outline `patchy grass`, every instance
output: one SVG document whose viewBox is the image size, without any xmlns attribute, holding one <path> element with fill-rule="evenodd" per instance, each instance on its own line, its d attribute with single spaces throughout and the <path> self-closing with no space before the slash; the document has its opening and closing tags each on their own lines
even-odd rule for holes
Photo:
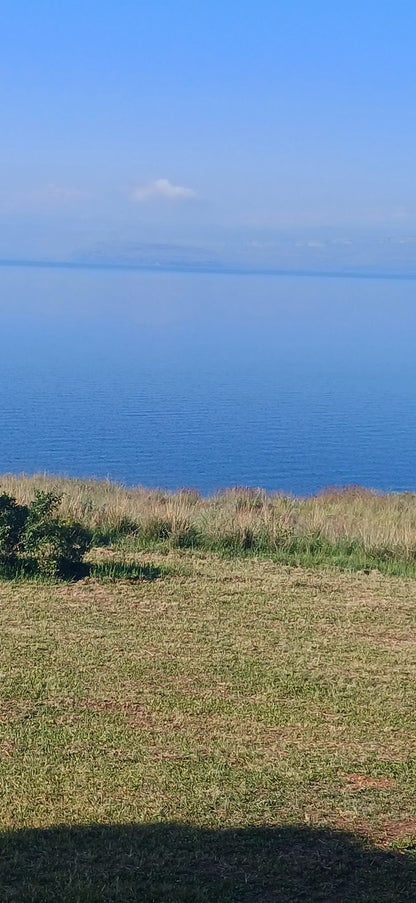
<svg viewBox="0 0 416 903">
<path fill-rule="evenodd" d="M 1 658 L 0 747 L 1 832 L 1 903 L 101 901 L 196 901 L 294 901 L 352 903 L 416 900 L 416 738 L 414 708 L 416 663 L 415 634 L 416 584 L 412 579 L 293 568 L 255 557 L 229 559 L 184 549 L 125 556 L 101 548 L 91 558 L 89 576 L 72 583 L 13 582 L 0 584 Z"/>
</svg>

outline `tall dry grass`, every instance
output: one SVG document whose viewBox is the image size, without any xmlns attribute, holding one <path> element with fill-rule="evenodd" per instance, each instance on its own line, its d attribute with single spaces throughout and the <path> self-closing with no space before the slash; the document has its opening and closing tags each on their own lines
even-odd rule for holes
<svg viewBox="0 0 416 903">
<path fill-rule="evenodd" d="M 126 487 L 109 481 L 69 479 L 43 474 L 32 476 L 6 474 L 0 478 L 0 488 L 16 497 L 19 502 L 26 503 L 32 498 L 35 489 L 55 489 L 63 494 L 62 512 L 92 530 L 97 537 L 101 535 L 110 539 L 129 534 L 148 541 L 172 540 L 177 545 L 198 545 L 236 549 L 254 548 L 271 552 L 298 543 L 353 544 L 369 554 L 397 555 L 409 559 L 416 557 L 416 493 L 382 493 L 358 487 L 335 488 L 324 491 L 313 497 L 299 498 L 267 493 L 262 490 L 236 487 L 203 499 L 197 490 L 186 489 L 173 493 L 141 487 Z"/>
</svg>

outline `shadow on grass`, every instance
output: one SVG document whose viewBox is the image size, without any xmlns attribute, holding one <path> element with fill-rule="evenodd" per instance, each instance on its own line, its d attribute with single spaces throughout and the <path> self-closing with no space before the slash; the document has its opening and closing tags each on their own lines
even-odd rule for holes
<svg viewBox="0 0 416 903">
<path fill-rule="evenodd" d="M 62 903 L 127 903 L 132 900 L 144 903 L 274 903 L 392 903 L 413 903 L 416 898 L 416 860 L 412 853 L 387 852 L 366 844 L 350 834 L 309 827 L 282 826 L 271 828 L 246 828 L 231 830 L 204 830 L 181 824 L 167 823 L 140 825 L 96 825 L 24 830 L 0 834 L 1 903 L 52 903 L 58 900 Z"/>
<path fill-rule="evenodd" d="M 43 576 L 38 572 L 35 560 L 21 558 L 12 563 L 3 564 L 0 569 L 0 581 L 38 580 L 44 582 L 72 582 L 81 580 L 88 577 L 107 582 L 124 581 L 151 581 L 161 578 L 169 573 L 167 569 L 147 564 L 141 564 L 130 562 L 109 560 L 100 562 L 84 562 L 68 565 L 60 577 L 53 578 Z"/>
<path fill-rule="evenodd" d="M 102 562 L 84 563 L 79 567 L 76 579 L 81 579 L 84 577 L 91 577 L 98 580 L 111 581 L 127 580 L 132 581 L 153 581 L 167 575 L 167 569 L 147 564 L 139 564 L 130 562 L 118 561 L 106 561 Z"/>
</svg>

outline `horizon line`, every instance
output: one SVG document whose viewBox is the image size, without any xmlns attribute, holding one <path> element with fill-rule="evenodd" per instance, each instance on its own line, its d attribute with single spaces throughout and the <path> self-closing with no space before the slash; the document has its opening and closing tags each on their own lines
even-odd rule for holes
<svg viewBox="0 0 416 903">
<path fill-rule="evenodd" d="M 139 262 L 105 261 L 81 261 L 21 258 L 0 258 L 0 267 L 7 268 L 14 268 L 90 270 L 136 271 L 189 274 L 241 275 L 289 277 L 332 278 L 406 280 L 416 280 L 416 272 L 368 270 L 325 270 L 303 269 L 271 267 L 258 268 L 254 267 L 241 267 L 234 265 L 208 264 L 195 265 L 184 263 L 180 264 L 168 263 L 160 264 Z"/>
</svg>

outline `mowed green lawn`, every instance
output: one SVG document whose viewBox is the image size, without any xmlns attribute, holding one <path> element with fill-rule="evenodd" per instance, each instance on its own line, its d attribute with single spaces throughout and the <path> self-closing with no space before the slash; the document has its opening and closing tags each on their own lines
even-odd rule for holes
<svg viewBox="0 0 416 903">
<path fill-rule="evenodd" d="M 0 584 L 1 656 L 0 749 L 1 822 L 1 903 L 100 901 L 175 903 L 179 901 L 316 901 L 342 903 L 416 900 L 416 795 L 415 642 L 416 581 L 371 574 L 309 571 L 251 558 L 225 560 L 214 555 L 179 551 L 135 556 L 137 562 L 148 565 L 144 579 L 101 581 L 91 577 L 72 584 L 48 584 L 31 581 Z"/>
</svg>

